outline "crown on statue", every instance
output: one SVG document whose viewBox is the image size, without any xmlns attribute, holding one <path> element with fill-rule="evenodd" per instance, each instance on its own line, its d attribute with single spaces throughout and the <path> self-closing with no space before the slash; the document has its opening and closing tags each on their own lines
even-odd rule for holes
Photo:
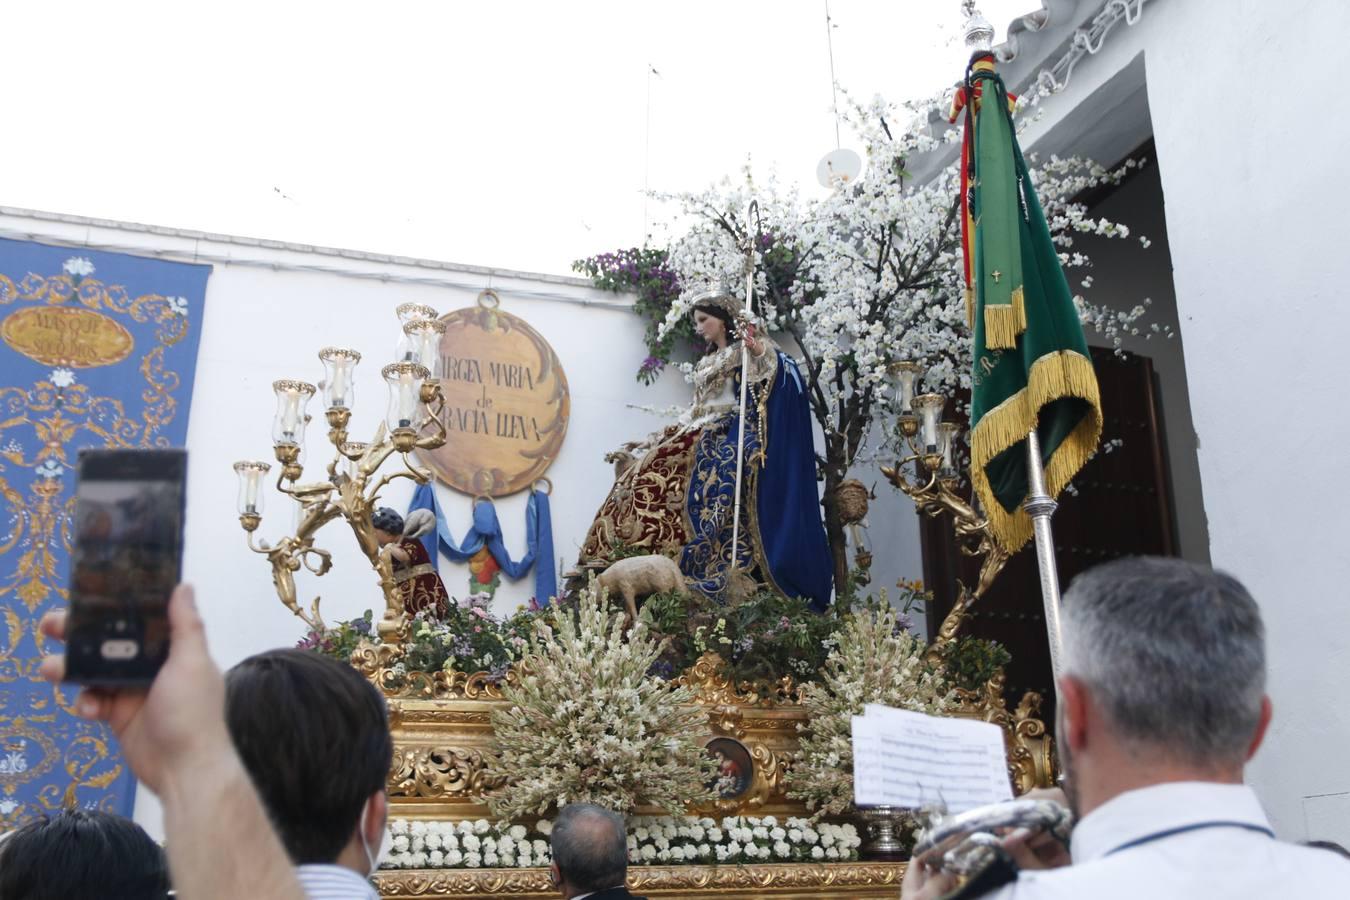
<svg viewBox="0 0 1350 900">
<path fill-rule="evenodd" d="M 725 311 L 734 318 L 744 318 L 744 310 L 742 301 L 723 285 L 704 285 L 688 292 L 688 305 L 691 310 L 699 306 L 710 306 L 719 308 Z"/>
</svg>

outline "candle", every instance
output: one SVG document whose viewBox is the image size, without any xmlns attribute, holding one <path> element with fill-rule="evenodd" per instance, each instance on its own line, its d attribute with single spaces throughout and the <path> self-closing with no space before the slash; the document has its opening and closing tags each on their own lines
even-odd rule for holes
<svg viewBox="0 0 1350 900">
<path fill-rule="evenodd" d="M 913 412 L 914 387 L 917 380 L 923 372 L 922 364 L 912 361 L 901 361 L 891 364 L 891 371 L 896 376 L 899 387 L 899 394 L 900 412 L 904 414 Z"/>
<path fill-rule="evenodd" d="M 353 350 L 329 347 L 320 351 L 319 356 L 324 365 L 326 374 L 325 403 L 327 409 L 351 408 L 354 382 L 353 372 L 361 357 L 359 353 Z"/>
<path fill-rule="evenodd" d="M 282 445 L 301 444 L 303 437 L 303 428 L 308 419 L 305 413 L 305 408 L 309 400 L 317 390 L 313 385 L 303 382 L 287 380 L 278 380 L 272 384 L 278 401 L 278 405 L 273 425 L 273 440 L 275 444 Z"/>
<path fill-rule="evenodd" d="M 239 479 L 239 487 L 238 508 L 240 515 L 262 515 L 262 496 L 260 492 L 261 480 L 270 469 L 270 464 L 260 461 L 239 461 L 232 466 Z"/>
<path fill-rule="evenodd" d="M 921 417 L 921 439 L 927 453 L 938 453 L 938 423 L 946 400 L 942 395 L 929 393 L 914 397 L 913 406 L 917 408 Z"/>
<path fill-rule="evenodd" d="M 938 427 L 940 445 L 943 458 L 942 469 L 944 473 L 954 473 L 955 467 L 953 462 L 954 456 L 954 447 L 960 427 L 954 422 L 942 422 Z"/>
<path fill-rule="evenodd" d="M 408 362 L 398 362 L 384 367 L 381 373 L 389 388 L 389 404 L 386 419 L 388 426 L 393 430 L 406 430 L 415 428 L 419 405 L 421 384 L 430 374 L 427 368 L 419 364 Z"/>
</svg>

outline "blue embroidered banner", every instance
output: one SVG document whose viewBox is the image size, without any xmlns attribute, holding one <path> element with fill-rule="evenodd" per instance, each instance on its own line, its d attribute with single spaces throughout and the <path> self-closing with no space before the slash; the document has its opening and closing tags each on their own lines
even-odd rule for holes
<svg viewBox="0 0 1350 900">
<path fill-rule="evenodd" d="M 67 805 L 131 814 L 135 784 L 107 727 L 77 718 L 70 706 L 76 691 L 47 685 L 37 671 L 41 656 L 58 648 L 38 635 L 37 622 L 46 611 L 65 606 L 77 452 L 84 447 L 163 447 L 184 445 L 209 267 L 0 239 L 0 510 L 0 730 L 0 831 Z"/>
</svg>

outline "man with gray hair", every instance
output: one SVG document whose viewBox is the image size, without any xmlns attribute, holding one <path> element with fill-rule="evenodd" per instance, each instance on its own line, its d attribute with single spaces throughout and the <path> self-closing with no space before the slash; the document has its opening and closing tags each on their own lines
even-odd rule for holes
<svg viewBox="0 0 1350 900">
<path fill-rule="evenodd" d="M 1257 604 L 1232 576 L 1175 559 L 1129 558 L 1102 565 L 1077 577 L 1063 600 L 1064 651 L 1057 720 L 1057 740 L 1068 799 L 1077 820 L 1068 854 L 1046 869 L 1048 855 L 1019 836 L 1005 840 L 1005 847 L 1022 870 L 1016 880 L 982 896 L 1005 900 L 1052 898 L 1194 898 L 1343 897 L 1350 888 L 1350 864 L 1332 854 L 1277 841 L 1255 793 L 1243 784 L 1243 768 L 1259 747 L 1271 718 L 1271 701 L 1265 693 L 1266 667 L 1264 629 Z M 953 879 L 915 866 L 906 874 L 904 900 L 929 900 L 951 890 Z"/>
<path fill-rule="evenodd" d="M 630 893 L 625 886 L 627 863 L 627 838 L 624 817 L 594 804 L 574 803 L 563 807 L 555 820 L 550 837 L 553 860 L 550 867 L 550 878 L 556 888 L 569 900 L 646 900 Z"/>
</svg>

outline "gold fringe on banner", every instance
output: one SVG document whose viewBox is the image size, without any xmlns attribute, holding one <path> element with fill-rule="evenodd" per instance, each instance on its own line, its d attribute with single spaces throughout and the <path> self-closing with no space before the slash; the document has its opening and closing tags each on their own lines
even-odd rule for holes
<svg viewBox="0 0 1350 900">
<path fill-rule="evenodd" d="M 1077 352 L 1066 350 L 1048 354 L 1037 359 L 1030 369 L 1027 386 L 985 414 L 971 433 L 972 460 L 970 469 L 974 488 L 989 520 L 991 534 L 1004 549 L 1016 553 L 1033 535 L 1032 517 L 1019 505 L 1011 514 L 996 500 L 984 468 L 994 457 L 1017 444 L 1024 443 L 1031 429 L 1037 425 L 1039 410 L 1049 402 L 1066 397 L 1076 397 L 1088 402 L 1090 409 L 1055 451 L 1045 466 L 1046 487 L 1050 497 L 1056 497 L 1095 452 L 1101 435 L 1103 421 L 1098 384 L 1091 361 Z"/>
<path fill-rule="evenodd" d="M 1010 304 L 986 304 L 984 308 L 985 346 L 990 349 L 1015 349 L 1018 336 L 1025 331 L 1027 325 L 1023 287 L 1018 287 L 1012 292 Z"/>
<path fill-rule="evenodd" d="M 974 331 L 975 317 L 975 307 L 974 292 L 970 287 L 966 287 L 963 292 L 963 297 L 965 305 L 967 323 L 972 332 Z"/>
</svg>

